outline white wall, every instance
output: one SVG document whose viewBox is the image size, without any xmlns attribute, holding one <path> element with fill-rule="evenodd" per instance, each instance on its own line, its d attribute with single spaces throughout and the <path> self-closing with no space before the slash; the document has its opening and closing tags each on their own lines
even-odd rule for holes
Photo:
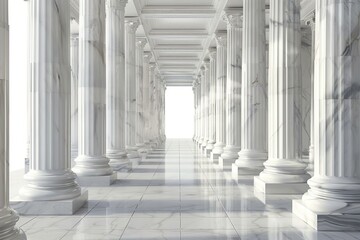
<svg viewBox="0 0 360 240">
<path fill-rule="evenodd" d="M 194 133 L 194 107 L 193 103 L 194 99 L 192 87 L 167 87 L 166 94 L 166 108 L 165 112 L 166 116 L 166 134 L 167 138 L 192 138 Z"/>
<path fill-rule="evenodd" d="M 28 2 L 21 0 L 9 0 L 9 16 L 10 48 L 10 67 L 9 78 L 10 84 L 9 88 L 10 94 L 10 105 L 9 109 L 10 113 L 10 146 L 9 144 L 10 152 L 9 151 L 10 158 L 10 169 L 12 170 L 19 169 L 24 167 L 24 159 L 26 155 L 26 144 L 27 134 L 26 130 L 27 118 L 27 82 L 28 60 Z"/>
</svg>

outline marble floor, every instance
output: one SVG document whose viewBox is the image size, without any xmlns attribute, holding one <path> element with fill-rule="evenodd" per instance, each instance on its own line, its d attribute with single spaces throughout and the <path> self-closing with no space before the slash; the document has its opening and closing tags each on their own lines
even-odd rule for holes
<svg viewBox="0 0 360 240">
<path fill-rule="evenodd" d="M 163 148 L 154 151 L 130 172 L 119 173 L 119 180 L 110 187 L 89 187 L 89 203 L 85 206 L 74 216 L 22 216 L 19 224 L 26 233 L 29 239 L 33 240 L 106 239 L 182 239 L 186 240 L 195 239 L 247 239 L 251 240 L 262 239 L 293 239 L 337 239 L 360 239 L 360 233 L 352 232 L 343 233 L 337 232 L 316 232 L 302 221 L 291 213 L 291 199 L 301 196 L 270 196 L 266 198 L 260 194 L 254 193 L 251 180 L 245 178 L 236 182 L 232 180 L 230 171 L 221 171 L 201 155 L 191 140 L 170 139 Z"/>
</svg>

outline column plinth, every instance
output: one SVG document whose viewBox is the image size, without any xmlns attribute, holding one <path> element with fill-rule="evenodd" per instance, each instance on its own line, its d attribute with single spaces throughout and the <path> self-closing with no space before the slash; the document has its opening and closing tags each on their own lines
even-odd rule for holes
<svg viewBox="0 0 360 240">
<path fill-rule="evenodd" d="M 293 201 L 293 212 L 311 226 L 318 230 L 343 231 L 360 231 L 360 166 L 359 162 L 360 150 L 359 146 L 360 138 L 360 98 L 358 88 L 359 84 L 360 44 L 360 35 L 358 31 L 358 20 L 360 16 L 360 2 L 348 0 L 337 2 L 327 0 L 315 0 L 315 14 L 317 23 L 315 27 L 315 44 L 316 48 L 315 56 L 314 92 L 314 175 L 308 182 L 310 188 L 303 196 L 301 200 Z"/>
<path fill-rule="evenodd" d="M 271 194 L 302 193 L 307 190 L 307 186 L 306 182 L 310 176 L 305 172 L 306 164 L 301 161 L 302 153 L 301 139 L 302 125 L 302 117 L 300 112 L 301 106 L 301 77 L 300 54 L 301 42 L 300 19 L 300 1 L 298 0 L 291 2 L 284 0 L 270 0 L 270 17 L 269 50 L 270 56 L 268 92 L 269 96 L 269 121 L 268 140 L 269 148 L 268 160 L 264 163 L 265 169 L 260 173 L 259 177 L 255 177 L 254 187 L 262 192 Z"/>
<path fill-rule="evenodd" d="M 264 168 L 263 164 L 267 158 L 267 95 L 266 68 L 266 48 L 265 25 L 265 0 L 244 0 L 243 38 L 243 45 L 242 49 L 243 53 L 242 66 L 242 80 L 241 131 L 242 135 L 241 142 L 241 150 L 238 154 L 239 157 L 233 166 L 233 175 L 236 179 L 239 174 L 245 174 L 256 175 L 260 173 Z"/>
</svg>

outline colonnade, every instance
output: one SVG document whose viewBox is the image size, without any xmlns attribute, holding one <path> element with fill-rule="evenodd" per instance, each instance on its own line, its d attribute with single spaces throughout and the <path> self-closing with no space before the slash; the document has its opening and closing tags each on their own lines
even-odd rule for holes
<svg viewBox="0 0 360 240">
<path fill-rule="evenodd" d="M 316 0 L 316 10 L 300 21 L 300 0 L 270 0 L 270 6 L 265 6 L 265 0 L 244 0 L 243 9 L 229 9 L 225 12 L 224 19 L 227 25 L 227 36 L 218 34 L 214 36 L 217 42 L 217 52 L 216 71 L 211 70 L 216 68 L 205 60 L 198 77 L 194 80 L 193 89 L 195 96 L 195 130 L 194 139 L 204 155 L 223 169 L 231 169 L 233 178 L 239 181 L 253 178 L 254 190 L 264 194 L 304 194 L 301 200 L 293 200 L 293 212 L 317 230 L 359 230 L 360 212 L 360 154 L 359 149 L 360 137 L 359 116 L 360 112 L 359 91 L 359 34 L 358 21 L 360 14 L 360 2 L 347 0 L 342 1 Z M 213 63 L 214 49 L 209 49 L 209 57 Z M 211 87 L 214 75 L 217 79 L 215 90 Z M 305 93 L 309 94 L 309 102 L 304 101 Z M 211 108 L 215 102 L 215 119 Z M 265 21 L 265 14 L 269 14 L 269 22 Z M 311 41 L 306 42 L 304 36 Z M 215 136 L 216 142 L 211 141 Z"/>
<path fill-rule="evenodd" d="M 138 18 L 125 18 L 125 7 L 128 0 L 79 0 L 79 33 L 70 33 L 70 7 L 70 1 L 56 0 L 29 0 L 30 20 L 30 57 L 29 96 L 30 102 L 29 137 L 30 141 L 29 154 L 30 166 L 29 171 L 25 176 L 25 184 L 12 204 L 18 212 L 29 214 L 74 214 L 87 200 L 87 192 L 81 186 L 109 186 L 116 178 L 116 171 L 131 167 L 132 162 L 141 160 L 142 156 L 165 141 L 164 127 L 165 83 L 155 62 L 151 62 L 152 54 L 143 50 L 147 39 L 136 37 L 136 30 L 140 23 Z M 8 0 L 0 0 L 0 7 L 0 93 L 0 133 L 0 161 L 2 174 L 0 180 L 0 239 L 25 239 L 24 234 L 14 226 L 19 217 L 9 206 L 9 183 L 8 152 L 9 106 L 8 89 L 9 49 Z"/>
</svg>

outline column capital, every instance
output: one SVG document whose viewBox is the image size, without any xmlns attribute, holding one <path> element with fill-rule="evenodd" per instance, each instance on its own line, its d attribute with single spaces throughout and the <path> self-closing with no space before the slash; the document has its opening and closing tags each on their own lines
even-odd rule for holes
<svg viewBox="0 0 360 240">
<path fill-rule="evenodd" d="M 217 46 L 220 47 L 218 46 L 225 47 L 227 44 L 227 32 L 225 31 L 217 31 L 215 34 L 215 38 Z"/>
<path fill-rule="evenodd" d="M 211 47 L 207 50 L 209 51 L 209 55 L 210 61 L 216 60 L 217 51 L 216 47 Z"/>
<path fill-rule="evenodd" d="M 125 23 L 129 26 L 129 30 L 133 31 L 135 33 L 140 24 L 140 22 L 138 18 L 136 17 L 130 17 L 132 18 L 127 18 L 125 19 Z"/>
<path fill-rule="evenodd" d="M 143 49 L 147 43 L 147 39 L 145 38 L 136 38 L 136 46 L 142 48 Z"/>
<path fill-rule="evenodd" d="M 303 19 L 303 23 L 308 26 L 310 26 L 313 31 L 315 28 L 315 24 L 316 20 L 315 15 L 315 11 L 311 11 L 310 13 L 306 15 Z"/>
<path fill-rule="evenodd" d="M 226 10 L 223 16 L 223 20 L 226 22 L 228 27 L 237 28 L 243 27 L 242 26 L 243 14 L 243 8 L 230 8 Z"/>
<path fill-rule="evenodd" d="M 150 61 L 149 66 L 150 71 L 155 71 L 156 67 L 157 67 L 155 62 L 151 62 Z"/>
<path fill-rule="evenodd" d="M 128 2 L 128 0 L 106 0 L 106 6 L 109 8 L 119 9 L 120 10 L 124 10 L 126 5 Z"/>
<path fill-rule="evenodd" d="M 203 62 L 203 66 L 205 71 L 209 69 L 210 65 L 210 59 L 208 58 L 206 59 L 204 59 Z"/>
<path fill-rule="evenodd" d="M 144 56 L 144 61 L 147 63 L 149 63 L 152 57 L 153 56 L 151 52 L 144 52 L 143 58 Z"/>
</svg>

